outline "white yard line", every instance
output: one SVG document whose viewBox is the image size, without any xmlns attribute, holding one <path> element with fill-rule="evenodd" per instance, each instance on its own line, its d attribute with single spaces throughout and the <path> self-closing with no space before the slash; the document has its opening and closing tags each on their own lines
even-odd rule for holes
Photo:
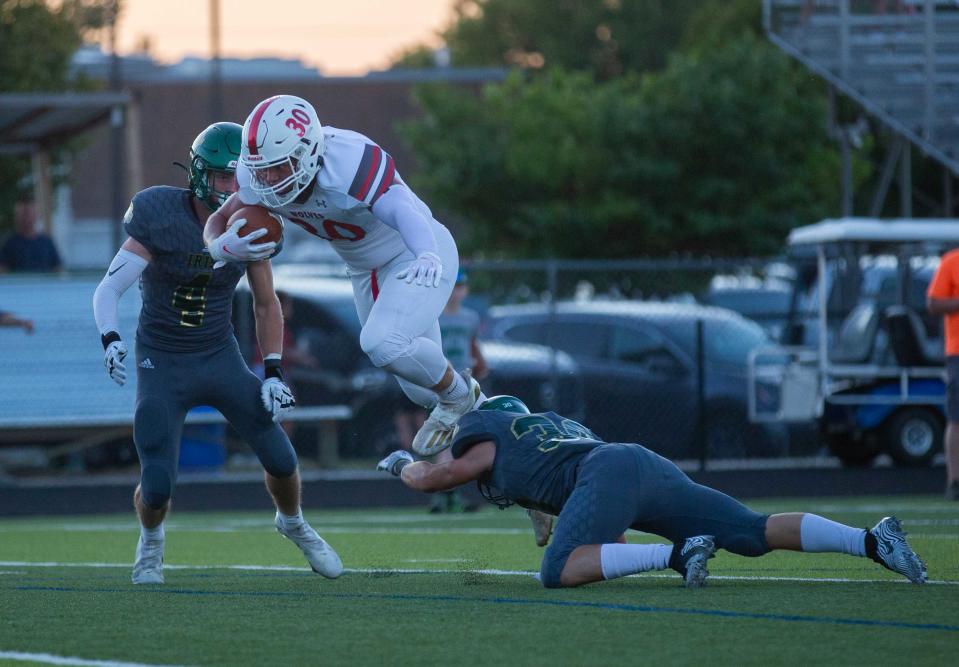
<svg viewBox="0 0 959 667">
<path fill-rule="evenodd" d="M 347 568 L 344 572 L 360 574 L 473 574 L 496 576 L 535 576 L 539 572 L 522 570 L 482 569 L 373 568 Z M 709 579 L 716 580 L 743 581 L 783 581 L 809 583 L 910 583 L 905 580 L 843 578 L 758 576 L 716 575 L 711 574 Z M 164 563 L 164 570 L 227 570 L 281 572 L 310 572 L 310 568 L 295 566 L 230 565 L 189 565 Z M 75 562 L 46 562 L 0 561 L 0 567 L 79 568 L 129 568 L 133 566 L 129 563 Z M 656 574 L 646 573 L 632 577 L 675 578 L 676 573 Z M 959 585 L 958 580 L 929 580 L 927 584 L 948 585 Z"/>
<path fill-rule="evenodd" d="M 61 656 L 44 653 L 32 653 L 12 651 L 0 651 L 0 659 L 52 665 L 57 665 L 87 667 L 175 667 L 168 665 L 160 665 L 108 660 L 92 660 L 73 657 Z"/>
</svg>

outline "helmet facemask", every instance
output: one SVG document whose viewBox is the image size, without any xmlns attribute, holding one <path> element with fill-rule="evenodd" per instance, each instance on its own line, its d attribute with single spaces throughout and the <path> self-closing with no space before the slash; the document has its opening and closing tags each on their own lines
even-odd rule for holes
<svg viewBox="0 0 959 667">
<path fill-rule="evenodd" d="M 224 204 L 227 198 L 236 191 L 235 180 L 235 171 L 228 169 L 216 169 L 208 167 L 206 161 L 200 156 L 195 156 L 190 165 L 190 190 L 214 211 Z M 216 174 L 222 174 L 234 178 L 234 188 L 229 191 L 217 190 L 214 184 Z"/>
<path fill-rule="evenodd" d="M 250 186 L 253 191 L 266 205 L 274 208 L 283 206 L 295 200 L 310 184 L 317 170 L 309 170 L 306 166 L 308 162 L 307 157 L 308 145 L 300 144 L 288 155 L 269 163 L 257 162 L 253 164 L 244 160 L 251 173 L 251 179 Z M 289 173 L 276 183 L 269 183 L 269 171 L 285 167 Z"/>
</svg>

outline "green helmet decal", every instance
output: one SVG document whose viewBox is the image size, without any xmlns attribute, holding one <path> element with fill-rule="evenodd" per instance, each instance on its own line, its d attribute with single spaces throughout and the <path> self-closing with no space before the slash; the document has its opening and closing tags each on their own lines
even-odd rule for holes
<svg viewBox="0 0 959 667">
<path fill-rule="evenodd" d="M 481 404 L 477 409 L 482 410 L 496 410 L 500 411 L 524 414 L 530 414 L 531 412 L 524 402 L 515 396 L 505 395 L 498 395 L 489 398 Z"/>
<path fill-rule="evenodd" d="M 218 122 L 207 127 L 195 139 L 190 149 L 189 178 L 189 186 L 194 195 L 206 203 L 213 210 L 218 209 L 231 193 L 214 190 L 212 183 L 212 172 L 220 172 L 234 174 L 240 153 L 242 126 L 231 122 Z"/>
</svg>

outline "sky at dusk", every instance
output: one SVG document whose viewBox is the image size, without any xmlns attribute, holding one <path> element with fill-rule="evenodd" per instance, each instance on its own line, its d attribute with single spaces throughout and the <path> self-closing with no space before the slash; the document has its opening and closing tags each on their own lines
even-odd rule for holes
<svg viewBox="0 0 959 667">
<path fill-rule="evenodd" d="M 447 25 L 452 15 L 452 0 L 220 0 L 221 28 L 221 52 L 223 57 L 276 56 L 299 59 L 329 75 L 355 75 L 386 67 L 391 57 L 410 45 L 422 43 L 438 46 L 437 32 Z M 210 53 L 209 20 L 210 13 L 208 0 L 126 0 L 118 28 L 118 49 L 122 54 L 134 51 L 148 37 L 152 56 L 162 62 L 172 62 L 188 55 L 207 57 Z"/>
</svg>

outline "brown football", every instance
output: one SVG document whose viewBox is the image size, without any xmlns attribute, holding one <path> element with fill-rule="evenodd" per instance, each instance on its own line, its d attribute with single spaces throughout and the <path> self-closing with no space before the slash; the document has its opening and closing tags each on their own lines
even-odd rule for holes
<svg viewBox="0 0 959 667">
<path fill-rule="evenodd" d="M 246 223 L 237 232 L 239 236 L 243 237 L 256 230 L 267 228 L 267 234 L 257 239 L 257 243 L 274 242 L 279 244 L 283 236 L 283 224 L 280 214 L 274 213 L 263 207 L 255 205 L 249 205 L 239 209 L 229 219 L 228 226 L 240 219 L 246 219 Z"/>
</svg>

